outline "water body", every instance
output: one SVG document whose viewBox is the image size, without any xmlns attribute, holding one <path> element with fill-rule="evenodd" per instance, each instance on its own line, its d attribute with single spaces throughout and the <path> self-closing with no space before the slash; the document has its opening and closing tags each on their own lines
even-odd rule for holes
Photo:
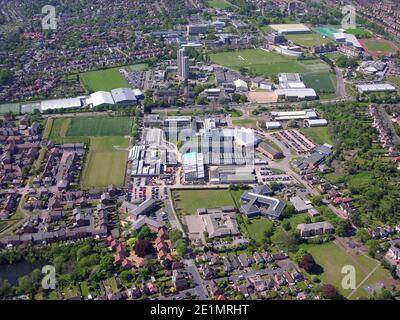
<svg viewBox="0 0 400 320">
<path fill-rule="evenodd" d="M 46 266 L 46 263 L 42 262 L 28 263 L 30 262 L 20 262 L 18 263 L 12 264 L 8 264 L 0 265 L 0 282 L 7 280 L 13 285 L 18 285 L 18 278 L 22 277 L 23 276 L 28 275 L 35 269 L 39 269 L 40 271 L 45 264 Z"/>
</svg>

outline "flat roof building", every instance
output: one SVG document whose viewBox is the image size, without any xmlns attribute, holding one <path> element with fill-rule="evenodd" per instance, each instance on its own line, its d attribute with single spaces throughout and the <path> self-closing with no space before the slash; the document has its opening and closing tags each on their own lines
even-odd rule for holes
<svg viewBox="0 0 400 320">
<path fill-rule="evenodd" d="M 115 89 L 111 90 L 111 94 L 116 105 L 132 105 L 137 104 L 137 100 L 135 95 L 132 89 L 128 88 L 117 88 L 119 89 Z"/>
<path fill-rule="evenodd" d="M 293 101 L 314 100 L 318 97 L 314 89 L 310 88 L 302 88 L 300 89 L 279 89 L 275 91 L 275 92 L 277 96 L 278 100 Z"/>
<path fill-rule="evenodd" d="M 63 109 L 74 108 L 78 108 L 82 107 L 82 102 L 81 98 L 77 97 L 75 98 L 57 99 L 49 100 L 45 100 L 41 101 L 41 106 L 40 111 L 44 111 L 52 109 Z"/>
<path fill-rule="evenodd" d="M 357 87 L 358 91 L 362 94 L 363 93 L 382 92 L 392 92 L 396 91 L 396 89 L 393 85 L 387 84 L 381 83 L 383 84 L 363 84 L 357 85 Z"/>
<path fill-rule="evenodd" d="M 310 127 L 323 127 L 328 125 L 328 123 L 326 119 L 306 119 L 304 122 L 305 126 Z"/>
<path fill-rule="evenodd" d="M 298 34 L 311 33 L 311 30 L 306 25 L 302 24 L 273 24 L 269 26 L 277 32 L 282 35 L 289 34 Z"/>
<path fill-rule="evenodd" d="M 98 91 L 93 93 L 86 99 L 87 105 L 88 105 L 92 107 L 102 106 L 111 105 L 115 105 L 115 103 L 112 96 L 110 92 L 102 91 Z"/>
<path fill-rule="evenodd" d="M 190 152 L 183 155 L 183 170 L 185 181 L 189 181 L 204 180 L 205 178 L 205 170 L 204 166 L 203 155 L 196 152 Z"/>
</svg>

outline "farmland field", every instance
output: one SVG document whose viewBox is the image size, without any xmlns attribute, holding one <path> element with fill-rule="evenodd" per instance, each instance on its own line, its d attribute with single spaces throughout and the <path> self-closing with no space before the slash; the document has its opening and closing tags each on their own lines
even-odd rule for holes
<svg viewBox="0 0 400 320">
<path fill-rule="evenodd" d="M 246 68 L 260 75 L 268 77 L 275 74 L 283 72 L 291 72 L 306 73 L 316 71 L 322 71 L 330 69 L 325 63 L 317 59 L 307 60 L 299 60 L 295 57 L 281 55 L 274 52 L 269 52 L 259 49 L 248 49 L 246 50 L 242 50 L 218 53 L 211 55 L 211 60 L 215 63 L 237 70 L 242 67 Z"/>
<path fill-rule="evenodd" d="M 304 82 L 306 86 L 312 88 L 317 92 L 330 93 L 334 93 L 336 90 L 336 79 L 334 75 L 329 73 L 330 72 L 325 72 L 323 73 L 314 73 L 304 74 L 303 77 Z"/>
<path fill-rule="evenodd" d="M 70 124 L 66 133 L 66 136 L 122 136 L 129 135 L 130 133 L 132 123 L 132 119 L 128 117 L 106 117 L 100 118 L 73 118 Z"/>
<path fill-rule="evenodd" d="M 298 34 L 286 35 L 287 39 L 290 40 L 296 44 L 304 47 L 308 47 L 319 46 L 323 44 L 331 43 L 332 41 L 331 39 L 325 38 L 321 35 L 317 33 L 314 33 L 310 34 Z"/>
<path fill-rule="evenodd" d="M 199 190 L 200 189 L 192 190 L 174 190 L 172 194 L 173 194 L 174 204 L 175 208 L 179 214 L 184 215 L 191 215 L 196 214 L 198 208 L 215 208 L 223 206 L 236 206 L 230 192 L 228 189 L 205 189 Z"/>
</svg>

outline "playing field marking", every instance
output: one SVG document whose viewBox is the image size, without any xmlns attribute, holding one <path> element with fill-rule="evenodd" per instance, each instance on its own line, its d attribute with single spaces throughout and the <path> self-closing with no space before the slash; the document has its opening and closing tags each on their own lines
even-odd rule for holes
<svg viewBox="0 0 400 320">
<path fill-rule="evenodd" d="M 244 61 L 245 59 L 243 57 L 239 55 L 238 58 L 239 59 Z"/>
</svg>

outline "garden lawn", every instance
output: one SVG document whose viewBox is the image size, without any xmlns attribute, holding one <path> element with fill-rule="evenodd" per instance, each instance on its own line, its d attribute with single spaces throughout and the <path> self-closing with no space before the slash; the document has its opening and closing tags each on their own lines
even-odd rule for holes
<svg viewBox="0 0 400 320">
<path fill-rule="evenodd" d="M 209 0 L 208 3 L 209 7 L 213 8 L 222 9 L 226 9 L 234 6 L 227 1 L 225 0 Z"/>
<path fill-rule="evenodd" d="M 232 198 L 230 191 L 227 189 L 198 189 L 186 190 L 180 189 L 178 190 L 173 190 L 173 196 L 175 209 L 182 215 L 192 215 L 197 214 L 197 208 L 216 208 L 224 206 L 236 206 Z"/>
</svg>

